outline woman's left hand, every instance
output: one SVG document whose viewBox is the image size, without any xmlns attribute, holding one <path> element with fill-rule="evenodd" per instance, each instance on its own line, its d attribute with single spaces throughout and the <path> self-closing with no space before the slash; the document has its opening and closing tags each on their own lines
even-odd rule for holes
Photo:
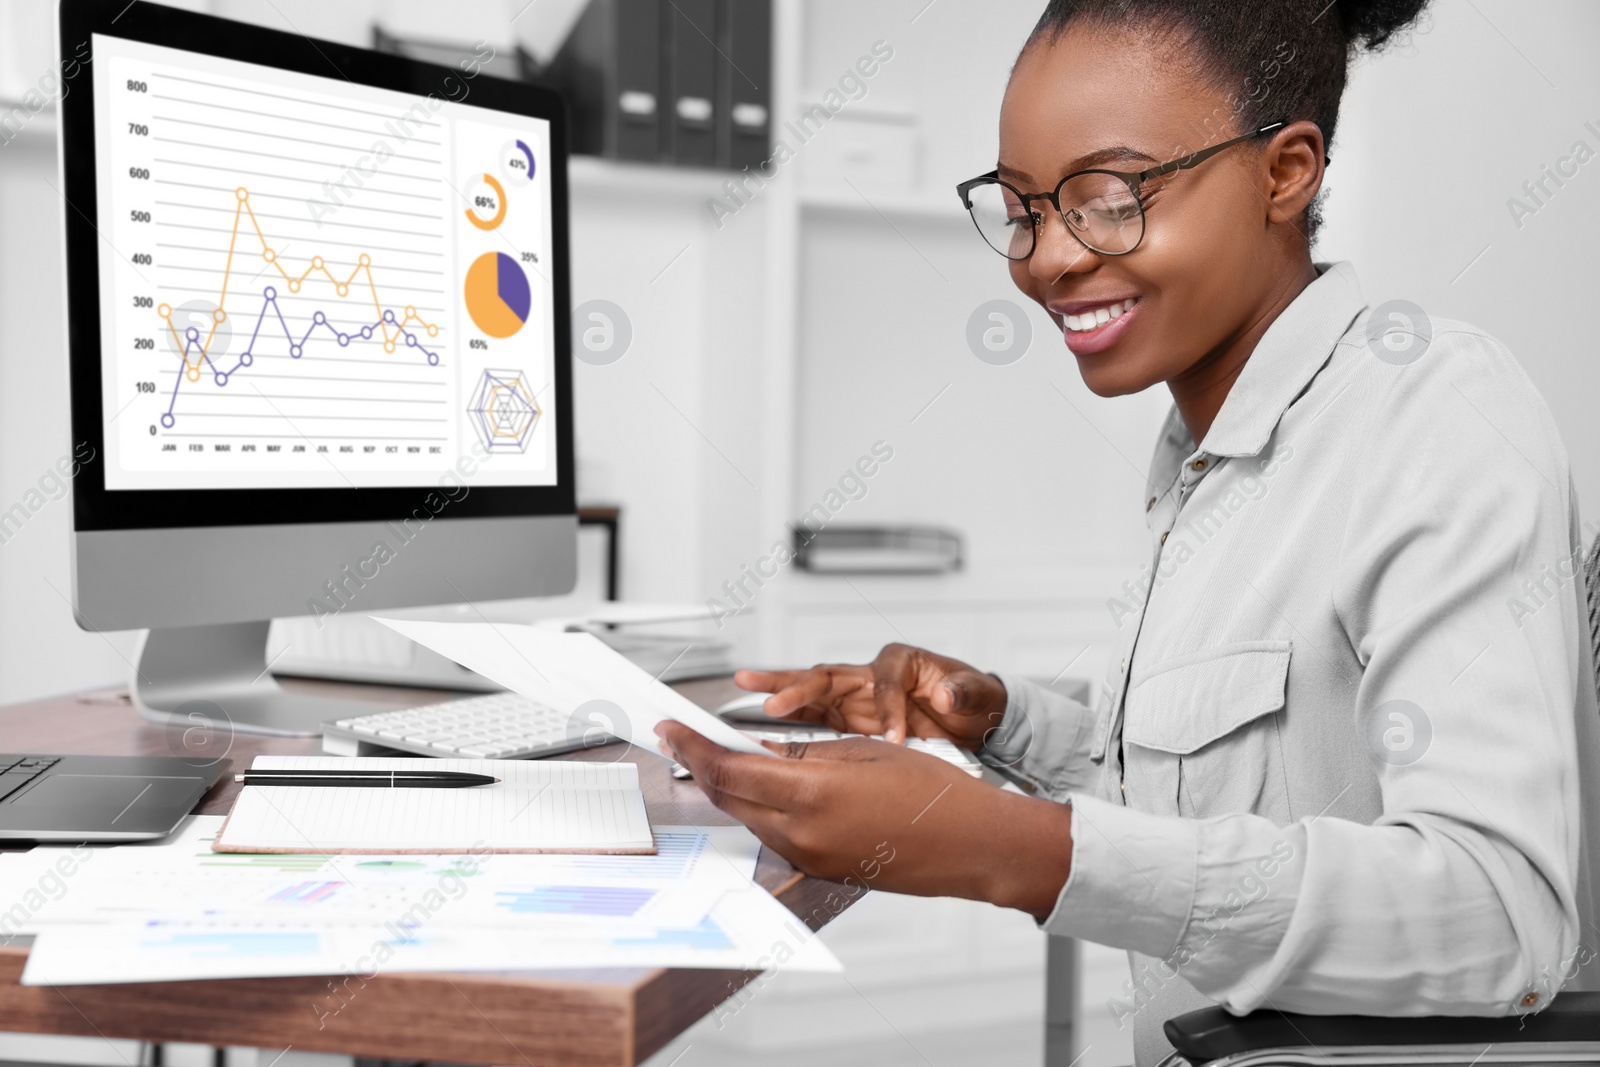
<svg viewBox="0 0 1600 1067">
<path fill-rule="evenodd" d="M 1069 872 L 1072 847 L 1068 807 L 1003 791 L 935 757 L 883 742 L 861 739 L 827 742 L 767 744 L 782 760 L 729 751 L 678 723 L 662 722 L 655 730 L 672 756 L 691 770 L 697 783 L 716 806 L 744 823 L 765 843 L 807 874 L 832 880 L 870 880 L 872 887 L 910 894 L 960 896 L 1024 910 L 1041 919 L 1050 913 Z"/>
</svg>

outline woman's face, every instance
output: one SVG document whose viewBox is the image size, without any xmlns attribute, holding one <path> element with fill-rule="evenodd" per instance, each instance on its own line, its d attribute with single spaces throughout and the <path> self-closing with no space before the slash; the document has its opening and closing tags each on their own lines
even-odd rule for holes
<svg viewBox="0 0 1600 1067">
<path fill-rule="evenodd" d="M 1032 205 L 1046 218 L 1031 257 L 1009 264 L 1016 285 L 1046 309 L 1063 333 L 1089 389 L 1102 396 L 1123 395 L 1178 379 L 1257 322 L 1284 270 L 1267 195 L 1272 187 L 1260 147 L 1265 139 L 1225 150 L 1196 167 L 1147 184 L 1144 238 L 1133 252 L 1120 256 L 1099 255 L 1082 246 L 1047 202 Z M 1068 173 L 1090 167 L 1137 172 L 1238 135 L 1229 95 L 1192 77 L 1167 53 L 1127 33 L 1070 25 L 1054 42 L 1038 39 L 1019 59 L 1004 98 L 1000 128 L 999 175 L 1024 192 L 1049 192 Z M 1135 303 L 1116 320 L 1086 333 L 1068 328 L 1068 317 L 1131 300 Z M 1127 150 L 1110 157 L 1085 158 L 1115 147 Z"/>
</svg>

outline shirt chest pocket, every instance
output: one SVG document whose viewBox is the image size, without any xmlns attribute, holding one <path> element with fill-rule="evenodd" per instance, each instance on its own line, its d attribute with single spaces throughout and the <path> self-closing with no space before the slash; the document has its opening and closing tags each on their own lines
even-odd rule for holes
<svg viewBox="0 0 1600 1067">
<path fill-rule="evenodd" d="M 1292 821 L 1278 718 L 1285 704 L 1286 682 L 1292 647 L 1289 641 L 1241 642 L 1163 662 L 1129 688 L 1124 709 L 1123 751 L 1126 800 L 1130 807 L 1156 814 L 1201 818 L 1234 813 L 1255 813 L 1285 824 Z"/>
</svg>

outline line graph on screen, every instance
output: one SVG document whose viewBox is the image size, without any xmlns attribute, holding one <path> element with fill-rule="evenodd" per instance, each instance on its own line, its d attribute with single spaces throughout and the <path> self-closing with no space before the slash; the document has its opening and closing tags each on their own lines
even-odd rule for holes
<svg viewBox="0 0 1600 1067">
<path fill-rule="evenodd" d="M 427 108 L 404 112 L 328 95 L 272 90 L 271 104 L 238 80 L 154 66 L 141 83 L 148 92 L 117 95 L 134 131 L 116 142 L 132 153 L 131 166 L 115 173 L 138 204 L 118 228 L 137 234 L 133 260 L 154 268 L 155 293 L 141 294 L 127 310 L 146 323 L 122 387 L 141 397 L 140 448 L 188 453 L 183 437 L 204 442 L 209 453 L 230 440 L 242 451 L 272 452 L 273 441 L 296 441 L 282 449 L 418 453 L 453 444 L 460 419 L 451 334 L 456 285 L 449 266 L 450 196 L 442 180 L 446 140 L 441 123 Z M 380 140 L 390 146 L 380 160 L 372 155 Z"/>
<path fill-rule="evenodd" d="M 429 366 L 439 366 L 440 354 L 419 341 L 419 332 L 426 338 L 437 338 L 441 327 L 422 318 L 414 305 L 406 305 L 400 315 L 382 304 L 369 253 L 360 253 L 352 270 L 342 279 L 333 272 L 323 255 L 311 255 L 299 275 L 292 274 L 264 233 L 249 200 L 249 190 L 242 185 L 234 190 L 237 202 L 220 286 L 209 326 L 202 337 L 200 328 L 189 324 L 180 335 L 171 304 L 163 302 L 154 309 L 163 322 L 182 361 L 181 372 L 173 376 L 173 385 L 159 423 L 169 430 L 177 424 L 176 408 L 183 383 L 202 383 L 204 371 L 215 388 L 226 388 L 236 375 L 255 364 L 257 346 L 263 339 L 263 326 L 269 326 L 267 338 L 275 336 L 270 327 L 275 324 L 291 360 L 302 360 L 310 350 L 308 343 L 319 329 L 341 348 L 348 348 L 353 341 L 378 338 L 384 352 L 391 355 L 402 347 L 415 349 Z M 284 313 L 276 286 L 263 286 L 249 341 L 228 367 L 226 359 L 213 361 L 210 351 L 219 327 L 230 320 L 227 308 L 242 222 L 247 220 L 259 244 L 261 259 L 276 269 L 288 293 L 299 294 L 314 275 L 320 274 L 340 300 L 364 293 L 370 298 L 377 319 L 344 329 L 321 306 L 312 311 L 309 323 L 297 337 Z"/>
</svg>

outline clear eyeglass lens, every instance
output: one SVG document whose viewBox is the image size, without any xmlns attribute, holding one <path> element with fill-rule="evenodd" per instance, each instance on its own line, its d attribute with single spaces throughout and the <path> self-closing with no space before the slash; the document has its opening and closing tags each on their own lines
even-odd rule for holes
<svg viewBox="0 0 1600 1067">
<path fill-rule="evenodd" d="M 1061 188 L 1059 195 L 1063 216 L 1076 235 L 1089 247 L 1108 254 L 1123 254 L 1134 249 L 1142 236 L 1144 221 L 1140 202 L 1124 180 L 1110 174 L 1092 172 L 1074 177 Z"/>
<path fill-rule="evenodd" d="M 1015 194 L 998 183 L 984 183 L 971 188 L 968 193 L 971 215 L 978 230 L 988 244 L 1007 259 L 1024 259 L 1032 251 L 1034 234 L 1033 218 L 1022 206 Z M 1038 210 L 1038 205 L 1033 205 L 1033 210 Z"/>
</svg>

